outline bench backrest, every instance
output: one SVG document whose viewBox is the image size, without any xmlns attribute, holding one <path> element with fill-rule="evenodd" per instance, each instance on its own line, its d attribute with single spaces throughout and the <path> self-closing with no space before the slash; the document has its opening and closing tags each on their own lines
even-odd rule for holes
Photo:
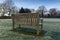
<svg viewBox="0 0 60 40">
<path fill-rule="evenodd" d="M 14 22 L 14 23 L 22 25 L 33 26 L 38 26 L 39 22 L 39 14 L 37 13 L 21 13 L 19 14 L 12 14 L 12 18 Z"/>
</svg>

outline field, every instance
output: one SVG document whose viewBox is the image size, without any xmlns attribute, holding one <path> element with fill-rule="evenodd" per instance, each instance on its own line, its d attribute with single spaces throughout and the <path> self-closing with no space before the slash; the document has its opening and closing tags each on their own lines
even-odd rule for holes
<svg viewBox="0 0 60 40">
<path fill-rule="evenodd" d="M 22 34 L 21 34 L 17 32 L 9 31 L 12 30 L 12 23 L 11 19 L 0 19 L 0 40 L 60 40 L 60 19 L 54 18 L 48 18 L 50 19 L 47 18 L 43 20 L 45 21 L 44 22 L 43 26 L 45 27 L 42 29 L 47 31 L 47 32 L 43 37 L 39 36 L 28 35 Z"/>
</svg>

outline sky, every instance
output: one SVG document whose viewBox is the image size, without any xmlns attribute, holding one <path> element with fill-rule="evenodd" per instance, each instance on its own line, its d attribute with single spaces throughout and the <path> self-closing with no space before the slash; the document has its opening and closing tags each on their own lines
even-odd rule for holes
<svg viewBox="0 0 60 40">
<path fill-rule="evenodd" d="M 47 9 L 54 8 L 60 9 L 60 0 L 13 0 L 14 4 L 18 7 L 21 8 L 22 7 L 27 8 L 36 9 L 40 6 L 45 6 Z M 5 0 L 0 0 L 0 2 L 3 2 Z"/>
</svg>

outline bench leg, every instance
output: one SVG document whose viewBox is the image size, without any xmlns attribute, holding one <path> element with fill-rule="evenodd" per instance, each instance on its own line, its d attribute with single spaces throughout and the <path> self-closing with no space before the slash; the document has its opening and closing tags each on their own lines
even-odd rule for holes
<svg viewBox="0 0 60 40">
<path fill-rule="evenodd" d="M 37 30 L 37 35 L 39 35 L 39 30 Z"/>
<path fill-rule="evenodd" d="M 13 18 L 12 23 L 13 29 L 14 31 L 14 24 L 15 26 L 14 20 Z"/>
<path fill-rule="evenodd" d="M 41 21 L 42 25 L 41 23 L 41 32 L 43 28 L 43 18 Z"/>
<path fill-rule="evenodd" d="M 39 25 L 37 28 L 37 35 L 39 35 Z"/>
<path fill-rule="evenodd" d="M 41 28 L 40 30 L 41 32 L 43 28 L 43 24 L 41 24 Z"/>
<path fill-rule="evenodd" d="M 14 29 L 14 21 L 13 23 L 13 31 Z"/>
<path fill-rule="evenodd" d="M 21 28 L 21 25 L 19 23 L 19 28 Z"/>
</svg>

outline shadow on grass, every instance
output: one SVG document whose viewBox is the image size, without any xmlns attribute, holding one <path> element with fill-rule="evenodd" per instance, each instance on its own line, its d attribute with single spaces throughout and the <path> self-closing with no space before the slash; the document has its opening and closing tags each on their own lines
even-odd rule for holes
<svg viewBox="0 0 60 40">
<path fill-rule="evenodd" d="M 26 35 L 32 35 L 37 36 L 37 32 L 36 34 L 37 31 L 35 29 L 31 28 L 26 28 L 22 27 L 20 28 L 15 28 L 14 30 L 10 30 L 12 31 L 22 33 Z M 41 33 L 40 31 L 38 36 L 44 36 L 44 35 L 47 31 L 42 30 Z"/>
<path fill-rule="evenodd" d="M 52 31 L 51 35 L 52 33 L 51 37 L 56 40 L 60 40 L 60 32 L 53 32 L 54 31 Z"/>
</svg>

